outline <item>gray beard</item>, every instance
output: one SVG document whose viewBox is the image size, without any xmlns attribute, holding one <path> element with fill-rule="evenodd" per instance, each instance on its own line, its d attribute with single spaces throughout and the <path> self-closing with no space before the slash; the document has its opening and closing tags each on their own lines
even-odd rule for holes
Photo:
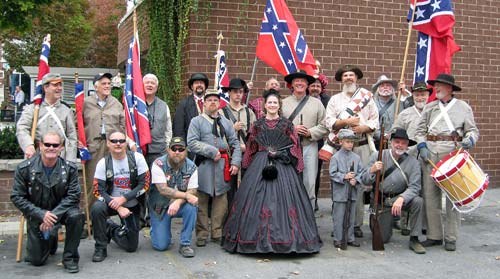
<svg viewBox="0 0 500 279">
<path fill-rule="evenodd" d="M 357 88 L 357 84 L 355 83 L 353 83 L 349 85 L 345 84 L 343 84 L 342 91 L 342 92 L 347 93 L 353 93 L 355 92 Z"/>
<path fill-rule="evenodd" d="M 436 93 L 436 98 L 440 100 L 444 98 L 443 97 L 445 96 L 445 94 L 441 93 Z"/>
<path fill-rule="evenodd" d="M 179 169 L 181 167 L 183 160 L 176 158 L 169 158 L 169 162 L 170 166 L 174 169 Z"/>
<path fill-rule="evenodd" d="M 423 109 L 426 103 L 427 102 L 415 102 L 414 104 L 416 108 L 421 110 L 422 109 Z"/>
</svg>

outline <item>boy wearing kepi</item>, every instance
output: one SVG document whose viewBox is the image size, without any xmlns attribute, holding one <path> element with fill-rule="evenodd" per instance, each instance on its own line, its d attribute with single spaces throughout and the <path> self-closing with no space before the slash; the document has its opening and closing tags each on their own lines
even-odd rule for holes
<svg viewBox="0 0 500 279">
<path fill-rule="evenodd" d="M 338 136 L 341 147 L 332 157 L 330 161 L 329 172 L 331 178 L 333 207 L 333 235 L 335 248 L 341 248 L 343 237 L 343 231 L 345 214 L 349 215 L 348 221 L 347 240 L 347 245 L 355 247 L 361 246 L 355 239 L 354 233 L 355 213 L 357 192 L 361 187 L 361 174 L 363 170 L 360 157 L 352 151 L 356 137 L 353 131 L 348 129 L 340 129 Z"/>
</svg>

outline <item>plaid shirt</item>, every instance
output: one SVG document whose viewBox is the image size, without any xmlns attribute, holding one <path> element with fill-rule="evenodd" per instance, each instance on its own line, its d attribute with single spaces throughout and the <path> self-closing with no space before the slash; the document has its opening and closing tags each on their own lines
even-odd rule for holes
<svg viewBox="0 0 500 279">
<path fill-rule="evenodd" d="M 248 103 L 248 107 L 255 113 L 256 117 L 256 119 L 259 119 L 265 116 L 265 115 L 263 111 L 264 99 L 263 97 L 259 97 L 253 100 Z"/>
</svg>

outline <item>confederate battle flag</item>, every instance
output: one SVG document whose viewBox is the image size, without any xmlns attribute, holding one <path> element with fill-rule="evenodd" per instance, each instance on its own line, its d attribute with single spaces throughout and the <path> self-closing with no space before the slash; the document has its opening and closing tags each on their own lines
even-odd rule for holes
<svg viewBox="0 0 500 279">
<path fill-rule="evenodd" d="M 316 67 L 316 63 L 306 42 L 284 0 L 268 0 L 266 6 L 258 39 L 256 51 L 256 56 L 271 67 L 284 76 L 294 72 L 298 69 L 305 70 L 308 74 L 313 75 Z"/>
<path fill-rule="evenodd" d="M 454 53 L 459 51 L 460 47 L 455 43 L 452 28 L 455 23 L 451 0 L 416 0 L 416 7 L 413 28 L 419 31 L 418 34 L 417 50 L 415 66 L 414 82 L 425 81 L 436 78 L 439 73 L 451 73 L 452 57 Z M 415 4 L 415 0 L 410 0 L 411 3 L 408 18 L 410 21 Z M 428 101 L 435 100 L 435 93 L 433 92 Z"/>
</svg>

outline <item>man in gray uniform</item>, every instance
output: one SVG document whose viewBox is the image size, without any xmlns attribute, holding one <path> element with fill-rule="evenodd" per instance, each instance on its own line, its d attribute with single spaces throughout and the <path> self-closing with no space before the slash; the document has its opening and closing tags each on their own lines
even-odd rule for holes
<svg viewBox="0 0 500 279">
<path fill-rule="evenodd" d="M 231 121 L 219 115 L 218 110 L 220 98 L 219 93 L 211 91 L 204 94 L 204 112 L 200 115 L 192 119 L 187 134 L 187 140 L 189 151 L 195 155 L 195 162 L 198 167 L 198 192 L 199 202 L 198 215 L 196 229 L 197 240 L 196 245 L 199 247 L 204 247 L 211 231 L 212 242 L 221 242 L 223 223 L 228 209 L 227 192 L 231 187 L 231 176 L 237 175 L 242 160 L 239 142 Z M 211 229 L 209 229 L 208 207 L 210 196 L 212 199 L 211 222 Z"/>
<path fill-rule="evenodd" d="M 402 209 L 410 211 L 410 249 L 419 254 L 425 254 L 425 249 L 419 241 L 417 237 L 421 234 L 422 228 L 422 214 L 423 200 L 419 195 L 421 188 L 421 171 L 420 166 L 416 158 L 406 153 L 408 146 L 416 145 L 415 141 L 409 139 L 405 130 L 401 129 L 397 129 L 391 136 L 391 149 L 384 149 L 382 155 L 382 162 L 378 161 L 378 152 L 372 154 L 368 166 L 371 166 L 368 172 L 364 173 L 364 179 L 367 180 L 367 175 L 372 184 L 375 180 L 377 171 L 383 170 L 382 184 L 380 185 L 381 203 L 385 206 L 391 207 L 391 212 L 393 216 L 400 216 Z M 392 221 L 381 225 L 392 226 Z"/>
<path fill-rule="evenodd" d="M 423 186 L 423 193 L 427 222 L 427 240 L 422 243 L 425 247 L 443 245 L 443 235 L 446 251 L 455 251 L 458 229 L 460 222 L 460 213 L 454 209 L 450 200 L 446 199 L 446 213 L 444 221 L 444 236 L 441 218 L 442 197 L 441 190 L 434 183 L 430 175 L 433 168 L 429 161 L 436 163 L 457 148 L 457 144 L 464 149 L 470 149 L 475 145 L 479 137 L 479 132 L 476 125 L 471 107 L 464 101 L 456 99 L 453 93 L 462 90 L 456 83 L 454 77 L 448 74 L 439 74 L 435 80 L 427 80 L 429 84 L 434 86 L 437 99 L 425 106 L 418 124 L 416 133 L 419 155 L 427 165 L 423 170 L 424 181 Z"/>
<path fill-rule="evenodd" d="M 61 150 L 61 155 L 64 159 L 72 162 L 76 162 L 76 157 L 77 137 L 74 119 L 74 115 L 70 108 L 60 102 L 63 90 L 62 79 L 60 75 L 55 73 L 47 73 L 42 80 L 42 86 L 45 97 L 41 104 L 37 122 L 35 142 L 31 137 L 31 131 L 34 118 L 35 105 L 31 104 L 25 107 L 17 124 L 16 132 L 16 136 L 20 146 L 24 152 L 27 159 L 31 158 L 36 153 L 35 148 L 40 140 L 42 135 L 49 131 L 57 131 L 65 143 L 64 149 Z"/>
</svg>

